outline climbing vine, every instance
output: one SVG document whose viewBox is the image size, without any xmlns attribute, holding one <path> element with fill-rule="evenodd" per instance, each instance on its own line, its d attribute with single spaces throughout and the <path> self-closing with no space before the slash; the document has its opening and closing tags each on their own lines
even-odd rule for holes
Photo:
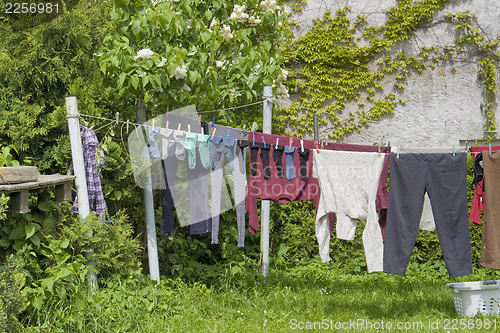
<svg viewBox="0 0 500 333">
<path fill-rule="evenodd" d="M 321 125 L 328 126 L 330 139 L 339 139 L 349 133 L 360 131 L 372 121 L 378 121 L 382 115 L 394 113 L 396 105 L 405 103 L 401 96 L 405 88 L 405 82 L 409 75 L 421 73 L 428 68 L 433 69 L 455 58 L 464 59 L 479 56 L 478 64 L 483 93 L 483 109 L 485 116 L 485 138 L 493 139 L 497 124 L 495 120 L 496 82 L 496 69 L 500 56 L 496 49 L 499 39 L 488 36 L 471 13 L 467 12 L 462 13 L 446 14 L 443 18 L 433 19 L 435 12 L 444 8 L 447 0 L 400 0 L 397 5 L 386 11 L 387 19 L 385 24 L 378 27 L 370 26 L 364 16 L 359 15 L 355 18 L 348 17 L 350 7 L 339 8 L 335 13 L 325 12 L 322 18 L 314 20 L 312 27 L 304 36 L 288 42 L 285 52 L 285 61 L 290 73 L 286 84 L 291 93 L 299 97 L 290 104 L 282 103 L 276 118 L 277 130 L 300 136 L 311 132 L 313 127 L 313 115 L 318 114 Z M 417 45 L 417 51 L 412 56 L 401 52 L 392 52 L 397 43 L 415 40 L 415 31 L 425 24 L 442 23 L 443 21 L 453 24 L 459 36 L 452 45 L 426 47 Z M 298 0 L 291 4 L 292 12 L 298 12 L 306 1 Z M 297 23 L 289 21 L 290 26 Z"/>
</svg>

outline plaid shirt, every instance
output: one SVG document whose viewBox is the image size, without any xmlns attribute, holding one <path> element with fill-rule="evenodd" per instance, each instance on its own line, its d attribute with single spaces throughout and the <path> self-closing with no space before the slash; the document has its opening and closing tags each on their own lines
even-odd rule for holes
<svg viewBox="0 0 500 333">
<path fill-rule="evenodd" d="M 103 165 L 106 159 L 102 154 L 96 135 L 93 131 L 83 126 L 80 126 L 82 141 L 84 162 L 90 211 L 101 216 L 101 221 L 104 221 L 103 214 L 107 209 L 107 205 L 102 191 L 100 173 Z M 76 197 L 71 211 L 78 214 L 78 205 Z M 96 152 L 98 152 L 98 156 L 101 161 L 99 165 L 99 170 L 97 169 L 98 163 L 96 159 Z"/>
</svg>

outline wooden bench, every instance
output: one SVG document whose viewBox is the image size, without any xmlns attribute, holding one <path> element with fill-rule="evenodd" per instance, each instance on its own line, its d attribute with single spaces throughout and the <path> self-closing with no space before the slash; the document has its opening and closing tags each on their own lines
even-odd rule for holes
<svg viewBox="0 0 500 333">
<path fill-rule="evenodd" d="M 25 213 L 30 212 L 29 205 L 29 192 L 38 193 L 42 192 L 50 187 L 55 187 L 55 198 L 57 202 L 71 200 L 72 197 L 71 192 L 71 184 L 77 176 L 68 175 L 54 174 L 52 175 L 39 175 L 37 181 L 6 185 L 0 185 L 0 193 L 10 193 L 11 197 L 10 207 L 8 211 L 14 213 Z"/>
</svg>

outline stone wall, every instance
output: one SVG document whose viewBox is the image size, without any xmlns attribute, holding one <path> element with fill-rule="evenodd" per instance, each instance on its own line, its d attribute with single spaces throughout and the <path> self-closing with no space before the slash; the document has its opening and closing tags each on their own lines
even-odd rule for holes
<svg viewBox="0 0 500 333">
<path fill-rule="evenodd" d="M 405 84 L 405 90 L 396 97 L 406 100 L 406 104 L 397 106 L 394 114 L 383 116 L 380 121 L 372 122 L 360 132 L 345 136 L 341 141 L 349 143 L 370 144 L 390 141 L 392 146 L 444 146 L 459 145 L 461 140 L 485 139 L 482 90 L 478 76 L 477 58 L 471 57 L 447 63 L 434 69 L 427 69 L 419 75 L 415 74 L 409 76 Z M 454 44 L 455 30 L 452 24 L 439 20 L 447 13 L 470 11 L 477 14 L 477 20 L 486 33 L 494 37 L 500 34 L 500 1 L 490 0 L 454 0 L 447 4 L 443 10 L 435 14 L 434 21 L 424 27 L 418 29 L 416 39 L 396 46 L 391 52 L 403 51 L 407 54 L 415 53 L 419 46 L 441 46 Z M 313 1 L 309 0 L 302 14 L 295 15 L 295 20 L 302 26 L 294 32 L 297 38 L 303 35 L 311 26 L 313 18 L 321 18 L 326 10 L 333 12 L 345 6 L 351 6 L 350 16 L 363 15 L 367 18 L 370 25 L 380 26 L 386 19 L 385 11 L 396 4 L 396 0 L 382 0 L 378 1 L 366 0 L 333 0 Z M 328 130 L 327 126 L 320 128 L 320 137 L 323 137 Z M 391 87 L 393 79 L 388 79 L 386 87 Z M 344 113 L 351 111 L 348 106 Z M 297 96 L 290 96 L 294 101 Z M 354 104 L 350 107 L 355 110 Z"/>
</svg>

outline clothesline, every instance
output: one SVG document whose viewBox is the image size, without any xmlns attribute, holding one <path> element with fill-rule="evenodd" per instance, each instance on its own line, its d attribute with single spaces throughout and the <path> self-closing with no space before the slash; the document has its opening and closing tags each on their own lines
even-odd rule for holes
<svg viewBox="0 0 500 333">
<path fill-rule="evenodd" d="M 119 123 L 130 124 L 138 126 L 149 126 L 140 123 L 136 123 L 128 121 L 125 121 L 117 119 L 113 119 L 96 116 L 84 114 L 79 114 L 80 118 L 82 116 L 101 120 L 105 120 L 111 122 Z M 216 112 L 233 110 L 255 105 L 261 104 L 265 101 L 261 101 L 253 103 L 226 108 L 218 109 L 214 110 L 197 112 L 199 114 Z M 146 108 L 147 110 L 152 111 L 157 111 L 152 109 Z"/>
</svg>

